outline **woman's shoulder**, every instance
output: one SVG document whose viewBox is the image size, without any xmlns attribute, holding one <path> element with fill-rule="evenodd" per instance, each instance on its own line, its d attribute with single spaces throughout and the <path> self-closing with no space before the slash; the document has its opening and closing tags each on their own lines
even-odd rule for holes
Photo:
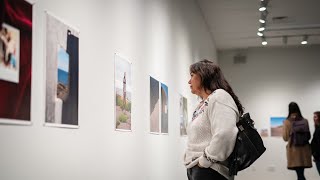
<svg viewBox="0 0 320 180">
<path fill-rule="evenodd" d="M 230 97 L 228 96 L 232 97 L 231 96 L 226 90 L 222 89 L 217 89 L 211 93 L 210 96 L 217 98 L 226 97 Z"/>
<path fill-rule="evenodd" d="M 208 99 L 209 100 L 209 104 L 214 104 L 212 103 L 218 102 L 226 105 L 231 107 L 235 109 L 237 109 L 236 105 L 232 97 L 228 92 L 223 89 L 218 89 L 214 91 L 210 94 L 210 95 Z"/>
<path fill-rule="evenodd" d="M 211 100 L 213 101 L 226 102 L 230 101 L 231 103 L 233 100 L 232 96 L 226 91 L 223 89 L 218 89 L 214 91 L 210 94 L 209 98 L 211 102 Z"/>
</svg>

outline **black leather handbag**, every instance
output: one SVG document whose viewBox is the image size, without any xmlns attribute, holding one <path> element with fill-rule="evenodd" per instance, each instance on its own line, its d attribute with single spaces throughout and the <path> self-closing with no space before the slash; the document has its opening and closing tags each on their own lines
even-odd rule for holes
<svg viewBox="0 0 320 180">
<path fill-rule="evenodd" d="M 260 136 L 254 126 L 254 122 L 250 117 L 249 113 L 247 113 L 242 116 L 237 124 L 237 126 L 239 130 L 236 141 L 234 149 L 231 155 L 229 156 L 228 161 L 229 175 L 237 175 L 238 171 L 240 171 L 247 168 L 248 167 L 258 159 L 266 150 L 266 149 Z"/>
</svg>

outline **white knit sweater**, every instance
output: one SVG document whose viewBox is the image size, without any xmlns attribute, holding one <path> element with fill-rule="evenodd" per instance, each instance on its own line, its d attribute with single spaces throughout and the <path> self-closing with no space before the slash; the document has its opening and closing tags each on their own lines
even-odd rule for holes
<svg viewBox="0 0 320 180">
<path fill-rule="evenodd" d="M 228 179 L 234 179 L 228 175 L 228 168 L 215 161 L 224 162 L 232 152 L 234 147 L 236 138 L 238 131 L 236 124 L 239 118 L 239 113 L 236 105 L 231 95 L 222 89 L 218 89 L 211 94 L 210 94 L 203 104 L 199 106 L 194 113 L 192 120 L 188 125 L 187 130 L 188 138 L 187 147 L 184 158 L 184 163 L 187 169 L 199 164 L 203 167 L 207 168 L 211 168 L 218 172 Z M 206 154 L 207 158 L 203 155 Z"/>
</svg>

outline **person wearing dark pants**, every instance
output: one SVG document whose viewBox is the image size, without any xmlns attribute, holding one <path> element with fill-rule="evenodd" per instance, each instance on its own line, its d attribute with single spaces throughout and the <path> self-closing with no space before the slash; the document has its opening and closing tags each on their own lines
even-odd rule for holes
<svg viewBox="0 0 320 180">
<path fill-rule="evenodd" d="M 226 178 L 216 171 L 210 168 L 202 168 L 197 165 L 191 168 L 187 169 L 187 172 L 188 180 L 226 180 Z"/>
<path fill-rule="evenodd" d="M 224 77 L 220 68 L 214 62 L 207 60 L 203 60 L 190 65 L 190 78 L 189 82 L 191 93 L 197 95 L 201 100 L 198 105 L 193 114 L 192 121 L 188 124 L 187 129 L 188 140 L 184 158 L 184 164 L 187 169 L 187 175 L 190 180 L 231 180 L 235 177 L 229 174 L 229 170 L 226 166 L 228 159 L 234 148 L 238 131 L 236 124 L 243 112 L 243 108 L 238 98 L 233 91 L 229 84 Z"/>
<path fill-rule="evenodd" d="M 297 174 L 298 180 L 306 180 L 304 174 L 304 168 L 302 167 L 300 168 L 295 168 L 295 170 Z"/>
<path fill-rule="evenodd" d="M 299 107 L 297 103 L 291 102 L 288 107 L 289 111 L 287 119 L 283 123 L 283 129 L 282 133 L 284 141 L 288 142 L 286 146 L 287 164 L 287 168 L 296 172 L 298 180 L 305 180 L 304 171 L 305 168 L 311 168 L 312 166 L 311 150 L 309 141 L 311 137 L 308 121 L 304 119 L 302 115 Z M 299 133 L 304 135 L 299 137 L 296 131 L 297 127 L 296 125 L 299 121 L 300 129 L 303 127 L 304 131 Z M 301 138 L 304 140 L 300 142 Z"/>
</svg>

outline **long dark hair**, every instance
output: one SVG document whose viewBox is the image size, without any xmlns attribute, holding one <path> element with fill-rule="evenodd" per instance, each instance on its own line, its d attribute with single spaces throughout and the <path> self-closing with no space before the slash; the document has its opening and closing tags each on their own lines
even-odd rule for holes
<svg viewBox="0 0 320 180">
<path fill-rule="evenodd" d="M 317 111 L 313 113 L 316 115 L 320 120 L 320 111 Z"/>
<path fill-rule="evenodd" d="M 289 111 L 287 119 L 289 119 L 291 114 L 296 113 L 297 113 L 297 114 L 299 118 L 303 118 L 303 117 L 301 113 L 300 109 L 297 103 L 293 102 L 290 102 L 289 105 Z"/>
<path fill-rule="evenodd" d="M 190 68 L 190 73 L 198 74 L 201 78 L 201 84 L 205 91 L 209 90 L 213 92 L 217 89 L 223 89 L 229 93 L 235 102 L 239 112 L 241 116 L 244 112 L 243 108 L 244 109 L 238 98 L 233 91 L 231 87 L 227 81 L 224 77 L 222 72 L 219 66 L 215 64 L 211 61 L 205 59 L 191 65 Z"/>
</svg>

